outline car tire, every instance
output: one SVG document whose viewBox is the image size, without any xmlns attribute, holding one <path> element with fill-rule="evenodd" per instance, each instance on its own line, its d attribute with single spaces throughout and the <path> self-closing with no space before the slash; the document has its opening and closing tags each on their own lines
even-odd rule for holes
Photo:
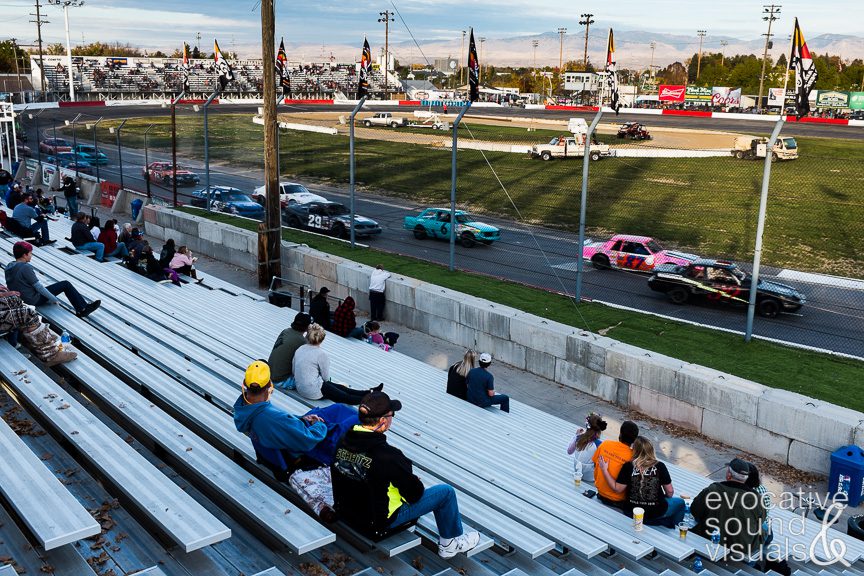
<svg viewBox="0 0 864 576">
<path fill-rule="evenodd" d="M 736 158 L 739 159 L 743 159 L 744 157 L 744 152 L 739 150 L 734 153 Z"/>
<path fill-rule="evenodd" d="M 600 270 L 606 270 L 611 268 L 610 263 L 608 257 L 602 254 L 598 254 L 591 257 L 591 262 L 594 268 Z"/>
<path fill-rule="evenodd" d="M 590 153 L 590 159 L 593 161 L 598 161 L 601 157 L 599 153 L 597 152 L 594 152 Z"/>
<path fill-rule="evenodd" d="M 414 228 L 413 232 L 415 239 L 420 240 L 424 240 L 428 237 L 426 232 L 423 227 L 418 225 Z"/>
<path fill-rule="evenodd" d="M 372 126 L 372 123 L 368 120 L 367 120 L 363 122 L 363 125 L 368 128 Z"/>
<path fill-rule="evenodd" d="M 473 234 L 469 232 L 464 232 L 460 237 L 460 241 L 463 247 L 467 248 L 471 248 L 476 244 L 476 240 Z"/>
<path fill-rule="evenodd" d="M 547 161 L 551 160 L 552 156 L 550 152 L 548 151 L 543 151 L 540 156 L 542 160 Z"/>
<path fill-rule="evenodd" d="M 684 288 L 680 287 L 674 287 L 667 292 L 667 296 L 673 304 L 680 305 L 686 303 L 689 298 L 689 294 Z"/>
<path fill-rule="evenodd" d="M 393 122 L 389 125 L 393 128 L 396 128 L 400 125 L 396 122 Z"/>
<path fill-rule="evenodd" d="M 350 230 L 341 224 L 335 224 L 333 227 L 333 233 L 336 237 L 344 240 L 350 238 Z"/>
<path fill-rule="evenodd" d="M 293 215 L 289 215 L 285 220 L 286 225 L 293 228 L 301 228 L 301 223 L 299 219 Z"/>
<path fill-rule="evenodd" d="M 778 160 L 778 156 L 776 152 L 772 152 L 771 157 L 771 162 L 775 162 Z"/>
<path fill-rule="evenodd" d="M 164 185 L 166 186 L 170 186 L 171 184 L 171 177 L 169 176 L 164 176 L 162 180 Z"/>
<path fill-rule="evenodd" d="M 773 298 L 767 298 L 757 302 L 757 309 L 760 316 L 767 318 L 775 318 L 780 312 L 782 308 L 780 302 Z"/>
</svg>

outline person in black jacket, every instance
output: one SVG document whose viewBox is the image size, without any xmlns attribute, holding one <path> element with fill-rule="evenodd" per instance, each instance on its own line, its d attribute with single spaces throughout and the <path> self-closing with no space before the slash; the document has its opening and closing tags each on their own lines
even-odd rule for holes
<svg viewBox="0 0 864 576">
<path fill-rule="evenodd" d="M 63 192 L 67 204 L 66 208 L 67 216 L 71 219 L 75 218 L 78 213 L 78 192 L 76 184 L 72 177 L 67 176 L 58 190 Z"/>
<path fill-rule="evenodd" d="M 322 287 L 318 293 L 310 300 L 309 314 L 313 319 L 314 323 L 318 324 L 328 331 L 331 329 L 330 307 L 327 298 L 327 294 L 331 291 L 326 287 Z"/>
<path fill-rule="evenodd" d="M 331 469 L 335 510 L 340 518 L 357 531 L 377 541 L 430 512 L 434 512 L 439 536 L 439 557 L 448 558 L 475 548 L 479 541 L 479 532 L 463 532 L 455 491 L 451 486 L 444 484 L 424 488 L 422 481 L 413 473 L 412 462 L 397 449 L 388 445 L 385 433 L 391 426 L 396 411 L 401 410 L 401 402 L 391 399 L 386 393 L 375 391 L 365 395 L 358 408 L 360 424 L 348 431 L 339 442 Z"/>
<path fill-rule="evenodd" d="M 104 262 L 104 244 L 95 241 L 92 234 L 89 224 L 89 218 L 84 212 L 80 212 L 75 215 L 75 221 L 72 226 L 70 237 L 71 242 L 76 249 L 94 252 L 96 261 Z"/>
</svg>

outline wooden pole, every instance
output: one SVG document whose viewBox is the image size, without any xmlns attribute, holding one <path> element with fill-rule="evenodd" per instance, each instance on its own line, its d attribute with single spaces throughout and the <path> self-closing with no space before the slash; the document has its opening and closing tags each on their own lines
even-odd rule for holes
<svg viewBox="0 0 864 576">
<path fill-rule="evenodd" d="M 258 274 L 259 286 L 263 288 L 268 287 L 273 276 L 281 276 L 281 222 L 277 141 L 276 94 L 275 74 L 271 68 L 275 61 L 275 17 L 273 0 L 261 0 L 262 46 L 262 59 L 264 68 L 263 81 L 264 158 L 264 169 L 266 193 L 264 222 L 259 226 L 258 255 Z"/>
</svg>

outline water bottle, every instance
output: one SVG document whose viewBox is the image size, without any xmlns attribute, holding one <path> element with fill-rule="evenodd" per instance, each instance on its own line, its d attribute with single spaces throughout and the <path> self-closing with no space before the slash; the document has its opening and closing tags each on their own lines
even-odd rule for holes
<svg viewBox="0 0 864 576">
<path fill-rule="evenodd" d="M 697 556 L 694 561 L 693 564 L 692 568 L 693 572 L 698 573 L 702 572 L 704 568 L 703 565 L 701 558 Z"/>
<path fill-rule="evenodd" d="M 683 521 L 685 523 L 690 527 L 694 526 L 695 524 L 694 518 L 691 513 L 690 508 L 690 501 L 685 499 L 685 511 Z"/>
<path fill-rule="evenodd" d="M 719 545 L 720 543 L 721 536 L 719 528 L 715 528 L 713 532 L 711 534 L 711 540 L 714 545 Z"/>
<path fill-rule="evenodd" d="M 67 351 L 71 350 L 71 336 L 68 331 L 64 330 L 61 335 L 59 347 L 59 350 L 67 350 Z"/>
</svg>

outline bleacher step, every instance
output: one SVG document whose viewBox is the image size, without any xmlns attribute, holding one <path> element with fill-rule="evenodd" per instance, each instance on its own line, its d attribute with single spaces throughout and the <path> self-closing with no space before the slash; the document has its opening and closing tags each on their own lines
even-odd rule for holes
<svg viewBox="0 0 864 576">
<path fill-rule="evenodd" d="M 257 573 L 251 576 L 286 576 L 283 572 L 279 570 L 275 567 L 270 568 L 265 570 Z"/>
</svg>

